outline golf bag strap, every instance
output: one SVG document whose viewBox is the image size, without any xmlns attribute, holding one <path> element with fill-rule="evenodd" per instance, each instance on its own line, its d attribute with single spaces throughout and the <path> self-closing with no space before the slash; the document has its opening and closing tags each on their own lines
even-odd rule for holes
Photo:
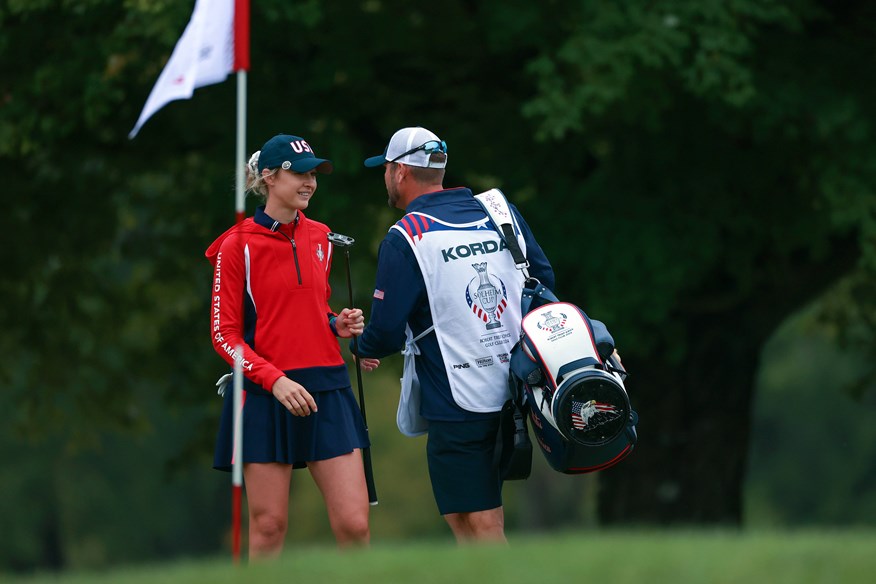
<svg viewBox="0 0 876 584">
<path fill-rule="evenodd" d="M 558 298 L 554 293 L 535 278 L 530 278 L 525 281 L 522 293 L 521 306 L 522 314 L 525 315 L 537 307 L 548 303 L 559 302 Z"/>
<path fill-rule="evenodd" d="M 514 231 L 514 220 L 507 199 L 499 189 L 494 188 L 474 196 L 489 217 L 499 235 L 502 239 L 511 253 L 516 267 L 523 272 L 525 278 L 529 279 L 528 269 L 529 263 L 522 251 Z"/>
<path fill-rule="evenodd" d="M 528 271 L 529 263 L 522 251 L 514 230 L 513 215 L 505 195 L 498 189 L 494 188 L 474 196 L 490 219 L 512 255 L 516 267 L 521 270 L 525 278 L 521 302 L 522 314 L 526 315 L 530 310 L 547 303 L 559 301 L 555 294 L 535 278 L 530 277 Z"/>
</svg>

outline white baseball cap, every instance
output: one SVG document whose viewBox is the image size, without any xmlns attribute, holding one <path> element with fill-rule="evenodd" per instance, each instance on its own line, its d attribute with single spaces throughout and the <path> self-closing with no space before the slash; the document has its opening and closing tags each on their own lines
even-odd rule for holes
<svg viewBox="0 0 876 584">
<path fill-rule="evenodd" d="M 364 163 L 366 167 L 377 167 L 389 162 L 396 162 L 411 166 L 427 168 L 445 168 L 447 159 L 447 148 L 446 143 L 430 130 L 420 127 L 407 127 L 399 130 L 392 136 L 383 154 L 366 159 Z M 445 154 L 440 161 L 432 159 L 431 155 L 437 152 Z"/>
</svg>

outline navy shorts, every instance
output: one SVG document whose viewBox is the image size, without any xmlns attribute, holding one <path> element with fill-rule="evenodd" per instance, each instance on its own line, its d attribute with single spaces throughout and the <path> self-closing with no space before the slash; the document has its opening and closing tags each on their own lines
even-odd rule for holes
<svg viewBox="0 0 876 584">
<path fill-rule="evenodd" d="M 246 392 L 243 410 L 243 462 L 278 462 L 304 468 L 308 461 L 326 460 L 352 452 L 356 448 L 362 449 L 370 446 L 361 411 L 350 387 L 340 389 L 315 392 L 311 394 L 316 402 L 318 411 L 305 417 L 294 417 L 270 392 L 256 391 Z M 230 471 L 232 464 L 233 436 L 233 391 L 226 392 L 214 456 L 214 469 Z"/>
<path fill-rule="evenodd" d="M 427 460 L 434 497 L 441 514 L 476 512 L 492 509 L 502 506 L 501 490 L 502 486 L 498 468 L 493 461 L 500 418 L 496 416 L 475 421 L 455 422 L 429 421 L 427 448 Z"/>
</svg>

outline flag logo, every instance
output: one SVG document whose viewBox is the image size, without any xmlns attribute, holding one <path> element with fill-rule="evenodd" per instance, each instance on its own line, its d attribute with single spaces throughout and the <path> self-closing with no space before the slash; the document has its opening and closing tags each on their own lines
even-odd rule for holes
<svg viewBox="0 0 876 584">
<path fill-rule="evenodd" d="M 572 426 L 578 430 L 591 430 L 600 426 L 618 419 L 620 412 L 616 406 L 591 400 L 585 402 L 572 400 L 571 414 Z"/>
</svg>

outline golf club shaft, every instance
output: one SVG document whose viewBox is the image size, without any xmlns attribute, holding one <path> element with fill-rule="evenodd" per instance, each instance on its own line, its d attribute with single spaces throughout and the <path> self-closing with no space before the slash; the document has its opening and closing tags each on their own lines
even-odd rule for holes
<svg viewBox="0 0 876 584">
<path fill-rule="evenodd" d="M 352 345 L 357 382 L 359 402 L 367 437 L 369 432 L 368 427 L 362 378 L 362 374 L 358 354 L 357 336 L 352 336 Z M 369 501 L 371 505 L 376 505 L 378 501 L 374 479 L 371 458 L 370 447 L 363 448 L 363 461 L 366 484 L 368 492 Z M 345 249 L 346 265 L 350 309 L 354 307 L 350 257 L 349 249 Z"/>
</svg>

